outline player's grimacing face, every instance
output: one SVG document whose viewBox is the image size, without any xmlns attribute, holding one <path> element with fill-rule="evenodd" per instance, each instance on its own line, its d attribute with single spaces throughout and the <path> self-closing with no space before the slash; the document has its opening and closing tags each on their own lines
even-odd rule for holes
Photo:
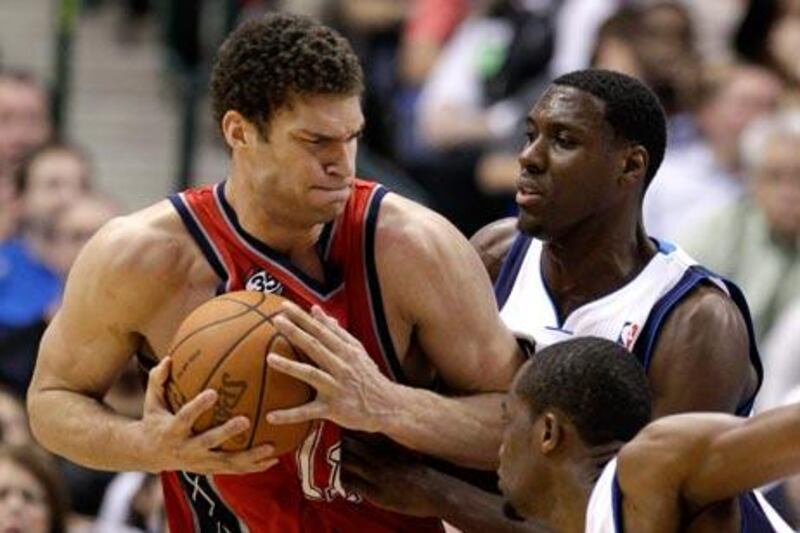
<svg viewBox="0 0 800 533">
<path fill-rule="evenodd" d="M 526 119 L 526 142 L 519 156 L 520 172 L 516 200 L 520 209 L 518 223 L 520 230 L 543 240 L 549 240 L 560 237 L 576 224 L 609 205 L 615 195 L 614 182 L 622 167 L 618 151 L 614 148 L 613 131 L 605 119 L 605 104 L 593 95 L 572 87 L 553 85 L 543 94 Z"/>
<path fill-rule="evenodd" d="M 268 125 L 267 138 L 260 147 L 261 164 L 265 170 L 264 177 L 267 193 L 280 201 L 285 209 L 310 217 L 309 222 L 321 222 L 330 220 L 341 213 L 351 193 L 355 177 L 355 165 L 358 140 L 365 125 L 359 96 L 321 95 L 295 96 L 289 105 L 277 112 Z"/>
</svg>

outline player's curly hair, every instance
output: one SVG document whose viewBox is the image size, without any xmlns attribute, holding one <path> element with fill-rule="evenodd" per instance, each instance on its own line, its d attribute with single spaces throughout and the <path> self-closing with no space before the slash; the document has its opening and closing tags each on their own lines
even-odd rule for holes
<svg viewBox="0 0 800 533">
<path fill-rule="evenodd" d="M 666 147 L 667 137 L 666 116 L 656 94 L 642 82 L 634 78 L 617 72 L 600 69 L 586 69 L 565 74 L 555 79 L 552 84 L 573 87 L 591 94 L 603 101 L 606 105 L 605 118 L 616 135 L 623 139 L 644 146 L 649 156 L 649 163 L 646 172 L 644 189 L 647 189 L 663 160 Z"/>
<path fill-rule="evenodd" d="M 546 410 L 555 408 L 565 414 L 575 426 L 581 438 L 589 445 L 598 445 L 619 441 L 628 442 L 651 420 L 651 402 L 646 375 L 641 365 L 634 356 L 618 344 L 608 340 L 594 337 L 582 337 L 554 344 L 536 353 L 520 372 L 514 391 L 528 406 L 534 419 Z"/>
<path fill-rule="evenodd" d="M 227 110 L 236 110 L 259 127 L 262 135 L 266 136 L 267 126 L 277 110 L 288 104 L 293 96 L 319 94 L 360 95 L 363 90 L 363 73 L 358 60 L 349 43 L 336 31 L 304 16 L 284 13 L 271 13 L 261 18 L 244 23 L 231 33 L 219 49 L 211 76 L 211 100 L 214 119 L 219 126 Z"/>
</svg>

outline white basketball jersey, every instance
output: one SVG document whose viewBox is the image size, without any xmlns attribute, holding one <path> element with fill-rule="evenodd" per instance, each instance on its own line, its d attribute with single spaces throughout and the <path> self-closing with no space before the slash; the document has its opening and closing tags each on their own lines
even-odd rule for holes
<svg viewBox="0 0 800 533">
<path fill-rule="evenodd" d="M 676 247 L 662 245 L 659 251 L 636 277 L 620 289 L 582 306 L 561 321 L 557 315 L 540 270 L 542 242 L 531 238 L 510 292 L 501 309 L 501 316 L 506 325 L 519 337 L 535 340 L 537 349 L 576 336 L 596 336 L 619 342 L 631 351 L 642 332 L 644 326 L 657 304 L 679 285 L 696 262 Z M 727 293 L 725 284 L 703 272 L 703 278 L 711 280 Z"/>
<path fill-rule="evenodd" d="M 502 319 L 518 338 L 533 342 L 537 349 L 577 336 L 596 336 L 617 342 L 635 354 L 647 371 L 659 332 L 670 311 L 693 289 L 700 283 L 712 284 L 730 296 L 740 309 L 749 329 L 751 340 L 751 358 L 760 378 L 762 370 L 750 327 L 749 311 L 741 291 L 733 284 L 720 278 L 701 266 L 684 252 L 675 246 L 667 243 L 658 243 L 658 252 L 635 278 L 617 290 L 582 306 L 565 317 L 559 317 L 543 278 L 540 266 L 543 243 L 520 233 L 509 251 L 495 285 L 495 290 Z M 749 401 L 737 411 L 743 415 L 749 412 L 753 401 Z"/>
<path fill-rule="evenodd" d="M 605 467 L 591 493 L 587 508 L 585 524 L 585 533 L 624 533 L 623 512 L 623 495 L 617 481 L 617 459 L 613 458 Z M 742 526 L 741 531 L 748 533 L 791 533 L 791 529 L 757 490 L 738 495 L 738 500 Z"/>
</svg>

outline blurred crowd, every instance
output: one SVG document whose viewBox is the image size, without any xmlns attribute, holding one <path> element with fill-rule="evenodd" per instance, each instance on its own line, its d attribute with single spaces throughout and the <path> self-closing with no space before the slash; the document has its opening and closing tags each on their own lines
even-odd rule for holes
<svg viewBox="0 0 800 533">
<path fill-rule="evenodd" d="M 748 298 L 767 375 L 757 408 L 761 410 L 800 398 L 800 9 L 800 0 L 308 0 L 292 2 L 241 0 L 233 10 L 239 19 L 286 7 L 315 16 L 336 27 L 350 39 L 363 62 L 368 87 L 364 101 L 367 129 L 358 156 L 359 175 L 377 180 L 440 211 L 468 235 L 490 221 L 516 213 L 513 200 L 518 172 L 516 154 L 523 142 L 524 117 L 553 76 L 588 66 L 622 71 L 645 81 L 660 97 L 669 119 L 669 142 L 665 160 L 644 201 L 645 226 L 652 237 L 677 243 L 703 264 L 740 285 Z M 161 531 L 164 523 L 156 478 L 139 473 L 112 474 L 89 471 L 33 449 L 22 402 L 35 362 L 39 340 L 58 306 L 65 279 L 83 244 L 108 220 L 122 213 L 118 204 L 93 186 L 92 148 L 73 145 L 68 131 L 56 136 L 52 123 L 48 86 L 21 65 L 0 65 L 0 525 L 13 524 L 25 531 Z M 139 371 L 133 361 L 104 401 L 131 417 L 140 416 L 142 389 Z M 769 490 L 769 495 L 795 527 L 800 527 L 800 481 L 791 480 Z M 146 0 L 123 2 L 131 36 L 143 19 L 159 17 Z M 181 38 L 164 39 L 169 53 L 186 56 L 186 42 L 202 41 L 203 24 L 187 24 Z M 198 17 L 197 1 L 175 1 L 176 8 Z"/>
</svg>

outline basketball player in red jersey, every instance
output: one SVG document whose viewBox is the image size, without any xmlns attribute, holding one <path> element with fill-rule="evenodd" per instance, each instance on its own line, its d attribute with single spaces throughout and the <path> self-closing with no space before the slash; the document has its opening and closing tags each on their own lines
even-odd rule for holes
<svg viewBox="0 0 800 533">
<path fill-rule="evenodd" d="M 357 358 L 338 379 L 340 398 L 324 418 L 358 429 L 380 432 L 412 448 L 471 466 L 494 467 L 501 431 L 500 398 L 521 362 L 513 337 L 500 323 L 489 280 L 476 253 L 454 227 L 437 215 L 374 184 L 353 177 L 357 140 L 363 128 L 361 69 L 348 44 L 332 30 L 302 17 L 274 14 L 239 27 L 221 47 L 211 79 L 214 114 L 233 156 L 227 181 L 186 191 L 134 214 L 111 222 L 85 248 L 68 279 L 63 306 L 43 339 L 28 402 L 32 428 L 40 443 L 73 461 L 98 469 L 162 472 L 168 517 L 172 531 L 371 531 L 433 531 L 441 529 L 439 521 L 414 519 L 373 507 L 343 488 L 339 480 L 339 427 L 320 420 L 296 453 L 274 459 L 268 446 L 238 453 L 222 453 L 215 447 L 256 421 L 237 418 L 199 435 L 192 435 L 191 424 L 217 401 L 215 391 L 204 391 L 173 416 L 164 405 L 164 384 L 169 373 L 168 346 L 181 320 L 201 303 L 222 292 L 245 289 L 279 292 L 305 310 L 319 305 L 365 345 L 371 359 Z M 142 420 L 130 420 L 111 411 L 101 400 L 116 376 L 134 352 L 151 367 Z M 427 391 L 435 379 L 462 395 L 456 400 Z"/>
</svg>

